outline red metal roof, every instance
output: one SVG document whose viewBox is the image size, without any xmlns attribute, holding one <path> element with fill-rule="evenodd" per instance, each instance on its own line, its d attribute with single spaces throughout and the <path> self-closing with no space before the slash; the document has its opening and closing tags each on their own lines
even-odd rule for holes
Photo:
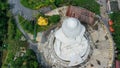
<svg viewBox="0 0 120 68">
<path fill-rule="evenodd" d="M 109 20 L 109 25 L 113 25 L 113 21 L 111 20 Z"/>
<path fill-rule="evenodd" d="M 116 60 L 116 68 L 120 68 L 120 61 Z"/>
<path fill-rule="evenodd" d="M 67 11 L 66 16 L 78 18 L 81 22 L 84 22 L 89 24 L 92 25 L 95 23 L 95 13 L 92 12 L 83 8 L 73 6 L 69 6 Z"/>
</svg>

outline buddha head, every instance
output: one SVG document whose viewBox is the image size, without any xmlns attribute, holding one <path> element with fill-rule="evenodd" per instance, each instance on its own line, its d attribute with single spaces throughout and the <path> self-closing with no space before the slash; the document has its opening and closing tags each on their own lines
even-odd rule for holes
<svg viewBox="0 0 120 68">
<path fill-rule="evenodd" d="M 68 18 L 64 20 L 63 19 L 62 29 L 63 33 L 68 37 L 70 38 L 74 38 L 79 35 L 80 35 L 82 31 L 85 31 L 85 27 L 82 25 L 78 19 L 70 17 L 71 18 Z"/>
</svg>

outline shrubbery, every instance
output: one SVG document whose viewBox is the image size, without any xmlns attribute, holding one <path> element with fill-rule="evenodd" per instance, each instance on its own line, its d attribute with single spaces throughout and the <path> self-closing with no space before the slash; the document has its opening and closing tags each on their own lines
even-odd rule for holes
<svg viewBox="0 0 120 68">
<path fill-rule="evenodd" d="M 7 0 L 2 1 L 4 0 L 0 0 L 0 46 L 2 46 L 3 41 L 7 36 L 7 26 L 8 24 L 7 23 L 9 19 L 9 16 L 6 15 L 8 10 L 9 10 L 9 6 L 8 5 Z"/>
<path fill-rule="evenodd" d="M 26 20 L 21 16 L 19 14 L 19 22 L 22 27 L 25 31 L 30 33 L 33 34 L 34 33 L 34 29 L 35 23 L 31 21 Z"/>
<path fill-rule="evenodd" d="M 42 15 L 46 18 L 48 18 L 48 25 L 46 26 L 39 26 L 37 23 L 37 32 L 45 31 L 51 27 L 53 25 L 57 24 L 60 20 L 60 15 L 47 16 Z"/>
<path fill-rule="evenodd" d="M 13 39 L 19 40 L 21 38 L 22 34 L 15 24 L 15 20 L 11 17 L 8 22 L 8 39 L 14 40 Z"/>
<path fill-rule="evenodd" d="M 22 4 L 26 7 L 33 9 L 38 9 L 42 7 L 50 5 L 52 2 L 51 0 L 20 0 Z"/>
<path fill-rule="evenodd" d="M 54 24 L 59 22 L 60 20 L 60 16 L 58 15 L 52 15 L 54 16 L 50 16 L 49 15 L 48 20 L 50 24 L 53 23 Z"/>
<path fill-rule="evenodd" d="M 116 31 L 112 34 L 113 36 L 113 40 L 115 41 L 118 53 L 118 55 L 117 59 L 120 60 L 120 12 L 114 12 L 114 13 L 110 15 L 110 16 L 114 23 L 113 22 L 113 27 L 115 30 Z"/>
<path fill-rule="evenodd" d="M 16 57 L 18 58 L 14 61 L 12 61 L 12 64 L 13 68 L 38 68 L 39 65 L 38 64 L 35 53 L 30 49 L 27 49 L 26 54 L 25 55 L 21 57 Z"/>
<path fill-rule="evenodd" d="M 100 14 L 100 5 L 94 0 L 72 0 L 71 4 L 73 5 L 82 7 L 87 9 L 97 14 Z"/>
<path fill-rule="evenodd" d="M 50 0 L 21 0 L 21 3 L 26 7 L 33 9 L 40 9 L 41 7 L 50 6 L 51 4 L 52 7 L 56 7 L 54 6 L 58 7 L 66 5 L 73 5 L 82 7 L 87 9 L 91 11 L 97 13 L 95 14 L 100 14 L 100 5 L 98 4 L 97 3 L 95 0 L 52 0 L 54 1 Z"/>
</svg>

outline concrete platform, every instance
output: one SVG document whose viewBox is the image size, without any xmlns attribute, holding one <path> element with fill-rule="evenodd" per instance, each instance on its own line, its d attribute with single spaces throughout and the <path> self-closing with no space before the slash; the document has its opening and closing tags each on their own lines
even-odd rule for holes
<svg viewBox="0 0 120 68">
<path fill-rule="evenodd" d="M 51 30 L 50 35 L 49 33 L 48 40 L 44 43 L 39 43 L 38 48 L 41 55 L 41 52 L 44 58 L 44 63 L 47 63 L 47 66 L 54 68 L 112 68 L 114 59 L 114 43 L 112 39 L 112 37 L 108 29 L 105 25 L 102 20 L 99 20 L 98 24 L 97 22 L 96 25 L 92 26 L 88 25 L 85 25 L 91 41 L 92 53 L 90 56 L 89 58 L 88 56 L 88 60 L 81 64 L 77 66 L 73 67 L 70 67 L 66 66 L 70 63 L 69 62 L 61 60 L 58 56 L 55 55 L 57 54 L 55 54 L 53 46 L 54 42 L 54 31 L 58 29 L 58 28 L 57 26 L 55 30 Z M 60 8 L 59 8 L 52 11 L 48 13 L 46 13 L 46 15 L 50 15 L 50 16 L 52 15 L 59 14 L 63 17 L 61 18 L 64 18 L 66 12 L 67 6 L 65 6 Z M 62 13 L 58 12 L 61 11 L 62 11 Z M 40 62 L 43 63 L 43 61 Z"/>
</svg>

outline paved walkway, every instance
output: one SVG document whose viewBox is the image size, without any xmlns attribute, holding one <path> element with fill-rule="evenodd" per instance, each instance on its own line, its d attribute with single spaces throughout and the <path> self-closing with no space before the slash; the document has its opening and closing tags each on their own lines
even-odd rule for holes
<svg viewBox="0 0 120 68">
<path fill-rule="evenodd" d="M 100 8 L 100 15 L 102 20 L 107 27 L 109 27 L 108 24 L 109 17 L 107 11 L 108 11 L 107 6 L 108 8 L 106 1 L 107 0 L 97 0 L 97 2 L 101 5 Z"/>
<path fill-rule="evenodd" d="M 20 3 L 20 0 L 8 0 L 9 4 L 10 4 L 10 8 L 11 8 L 13 14 L 15 15 L 19 14 L 25 18 L 25 19 L 30 20 L 34 18 L 35 16 L 36 18 L 36 14 L 37 16 L 40 12 L 43 13 L 47 12 L 51 10 L 51 7 L 44 7 L 37 10 L 33 10 L 25 7 Z"/>
<path fill-rule="evenodd" d="M 19 14 L 23 16 L 25 19 L 30 20 L 34 17 L 39 13 L 38 10 L 32 10 L 23 6 L 20 2 L 20 0 L 8 0 L 9 3 L 13 14 L 15 15 Z"/>
</svg>

